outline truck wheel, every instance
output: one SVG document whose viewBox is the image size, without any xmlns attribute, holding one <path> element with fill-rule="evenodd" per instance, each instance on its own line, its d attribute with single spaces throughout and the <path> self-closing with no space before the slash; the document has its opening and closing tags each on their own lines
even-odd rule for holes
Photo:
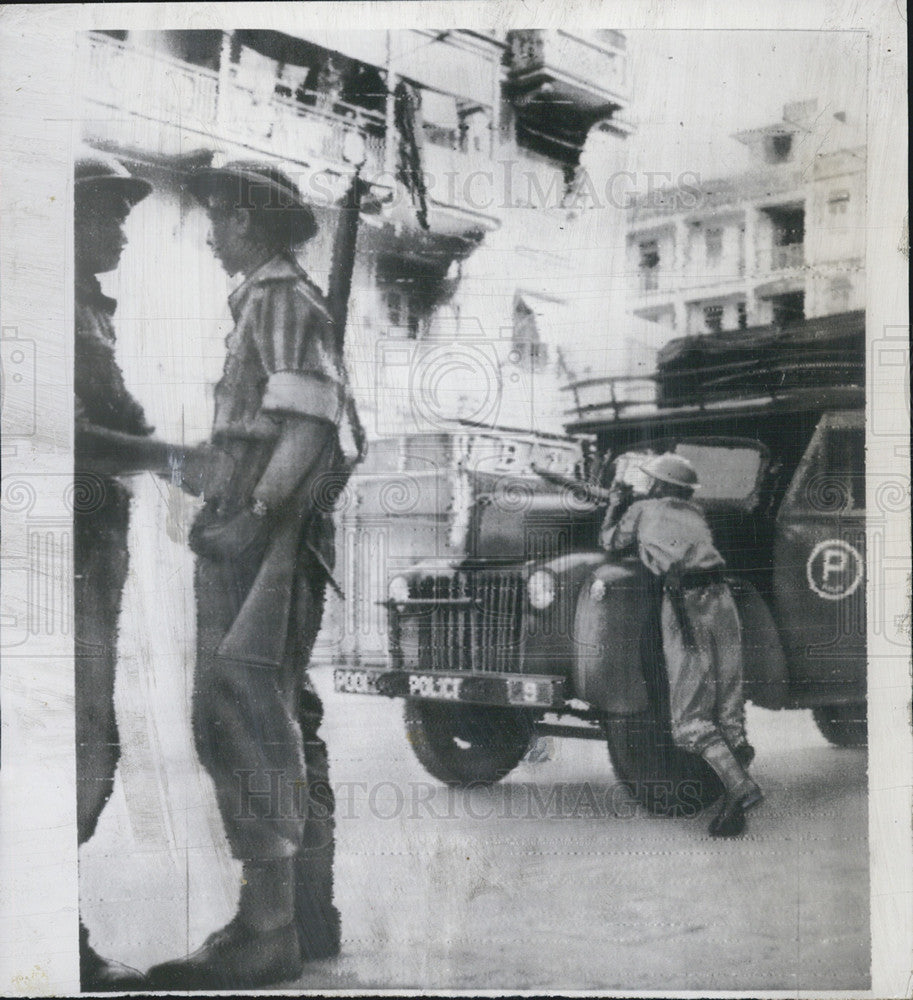
<svg viewBox="0 0 913 1000">
<path fill-rule="evenodd" d="M 867 722 L 866 703 L 820 706 L 813 709 L 813 717 L 821 733 L 831 744 L 841 747 L 862 747 L 867 745 Z"/>
<path fill-rule="evenodd" d="M 659 815 L 694 816 L 722 795 L 723 789 L 719 778 L 702 758 L 677 748 L 672 740 L 668 682 L 661 642 L 660 595 L 656 593 L 642 626 L 640 641 L 640 656 L 646 683 L 649 707 L 646 711 L 632 715 L 610 715 L 603 721 L 610 759 L 617 777 L 624 782 L 635 799 L 651 812 Z"/>
<path fill-rule="evenodd" d="M 518 764 L 528 749 L 533 733 L 533 716 L 524 710 L 474 705 L 455 705 L 431 701 L 406 700 L 404 710 L 406 733 L 416 757 L 430 774 L 449 785 L 491 784 L 501 779 Z"/>
<path fill-rule="evenodd" d="M 658 815 L 693 816 L 714 802 L 723 792 L 720 780 L 702 758 L 677 748 L 672 740 L 669 724 L 662 721 L 651 711 L 629 716 L 609 716 L 604 723 L 610 759 L 617 777 L 624 782 L 635 799 L 651 812 Z"/>
</svg>

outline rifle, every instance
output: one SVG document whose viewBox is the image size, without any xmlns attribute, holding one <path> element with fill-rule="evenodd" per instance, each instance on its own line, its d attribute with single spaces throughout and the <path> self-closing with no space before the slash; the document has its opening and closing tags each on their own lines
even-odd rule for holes
<svg viewBox="0 0 913 1000">
<path fill-rule="evenodd" d="M 582 495 L 586 500 L 599 504 L 604 504 L 610 502 L 614 495 L 611 491 L 589 482 L 561 473 L 541 468 L 533 462 L 532 469 L 539 477 L 552 484 L 562 486 L 577 494 Z"/>
<path fill-rule="evenodd" d="M 333 326 L 335 356 L 338 360 L 345 397 L 345 412 L 356 448 L 356 455 L 343 463 L 333 476 L 333 496 L 339 496 L 355 468 L 367 455 L 367 439 L 351 389 L 344 357 L 345 332 L 355 259 L 361 203 L 362 197 L 371 187 L 359 177 L 363 161 L 356 165 L 350 185 L 341 203 L 340 218 L 335 235 L 327 297 L 327 307 Z M 340 598 L 344 600 L 344 594 L 321 554 L 313 544 L 306 540 L 305 545 L 324 573 L 327 581 Z"/>
</svg>

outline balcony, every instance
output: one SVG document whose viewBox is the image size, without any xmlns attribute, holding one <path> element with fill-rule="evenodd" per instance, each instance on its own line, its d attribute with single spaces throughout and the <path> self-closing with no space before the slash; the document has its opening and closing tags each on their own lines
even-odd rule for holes
<svg viewBox="0 0 913 1000">
<path fill-rule="evenodd" d="M 782 271 L 804 267 L 804 243 L 799 242 L 772 247 L 770 255 L 770 271 Z"/>
<path fill-rule="evenodd" d="M 365 144 L 365 177 L 377 177 L 384 169 L 384 122 L 381 116 L 339 101 L 328 104 L 318 93 L 304 92 L 301 101 L 273 94 L 262 100 L 252 89 L 239 85 L 229 74 L 220 97 L 219 119 L 221 135 L 245 144 L 253 144 L 279 158 L 311 165 L 345 163 L 344 152 L 347 137 L 353 133 L 361 135 Z"/>
<path fill-rule="evenodd" d="M 563 163 L 567 167 L 576 168 L 590 129 L 598 122 L 611 121 L 612 127 L 625 133 L 631 131 L 623 116 L 630 94 L 627 59 L 620 34 L 606 32 L 582 36 L 563 31 L 534 29 L 509 32 L 511 60 L 507 90 L 516 112 L 516 140 L 520 146 Z"/>
<path fill-rule="evenodd" d="M 644 294 L 659 290 L 660 286 L 659 274 L 657 269 L 640 270 L 638 286 L 640 294 Z"/>
<path fill-rule="evenodd" d="M 560 101 L 597 118 L 626 105 L 630 94 L 627 58 L 619 36 L 614 44 L 607 39 L 579 35 L 560 30 L 533 30 L 510 31 L 511 55 L 510 77 L 514 88 L 528 97 Z"/>
<path fill-rule="evenodd" d="M 163 122 L 182 121 L 186 128 L 199 131 L 206 129 L 216 120 L 218 96 L 218 73 L 171 58 L 159 53 L 130 46 L 103 35 L 78 35 L 83 74 L 82 96 L 93 103 L 133 114 L 142 118 Z"/>
<path fill-rule="evenodd" d="M 342 102 L 324 105 L 321 95 L 306 93 L 300 102 L 274 94 L 259 95 L 238 83 L 229 71 L 223 74 L 152 51 L 125 44 L 107 36 L 91 34 L 80 39 L 84 57 L 84 97 L 96 104 L 128 113 L 147 123 L 158 123 L 161 128 L 132 128 L 119 116 L 107 123 L 97 115 L 90 115 L 89 129 L 112 125 L 121 130 L 111 138 L 166 154 L 178 154 L 215 137 L 260 149 L 270 155 L 312 166 L 337 166 L 348 172 L 343 153 L 347 136 L 355 131 L 365 139 L 367 174 L 381 173 L 384 161 L 383 117 Z"/>
<path fill-rule="evenodd" d="M 366 156 L 363 177 L 378 180 L 381 198 L 389 195 L 390 175 L 385 173 L 387 135 L 383 115 L 314 91 L 299 91 L 294 99 L 277 93 L 269 78 L 251 83 L 240 80 L 233 62 L 219 72 L 188 63 L 151 49 L 143 49 L 100 34 L 86 34 L 79 37 L 83 95 L 92 107 L 85 114 L 86 139 L 103 145 L 163 157 L 179 157 L 217 146 L 236 145 L 240 156 L 250 156 L 250 149 L 318 171 L 348 174 L 351 169 L 344 156 L 347 138 L 356 133 L 364 139 Z M 422 167 L 432 186 L 429 191 L 431 233 L 424 238 L 460 241 L 468 234 L 474 239 L 498 227 L 491 181 L 474 173 L 492 171 L 489 147 L 464 151 L 430 135 L 426 129 Z M 404 209 L 400 220 L 408 229 L 414 224 L 411 211 Z"/>
</svg>

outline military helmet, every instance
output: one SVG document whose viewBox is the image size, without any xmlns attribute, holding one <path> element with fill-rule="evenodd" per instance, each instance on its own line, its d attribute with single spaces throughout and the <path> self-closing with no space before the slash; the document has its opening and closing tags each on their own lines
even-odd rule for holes
<svg viewBox="0 0 913 1000">
<path fill-rule="evenodd" d="M 681 456 L 671 453 L 666 453 L 650 459 L 643 467 L 643 471 L 653 479 L 663 482 L 693 490 L 699 487 L 697 474 L 691 462 Z"/>
<path fill-rule="evenodd" d="M 198 200 L 205 203 L 210 195 L 221 193 L 226 194 L 242 206 L 249 202 L 249 196 L 253 191 L 268 194 L 268 206 L 282 209 L 286 219 L 292 223 L 292 234 L 295 243 L 302 243 L 312 238 L 317 232 L 318 228 L 311 206 L 307 203 L 298 187 L 287 174 L 272 163 L 247 160 L 234 160 L 195 170 L 187 182 L 187 187 Z"/>
<path fill-rule="evenodd" d="M 74 170 L 74 181 L 77 195 L 92 191 L 107 192 L 124 196 L 132 207 L 149 195 L 153 188 L 146 180 L 133 176 L 121 162 L 109 154 L 86 147 L 76 158 Z"/>
</svg>

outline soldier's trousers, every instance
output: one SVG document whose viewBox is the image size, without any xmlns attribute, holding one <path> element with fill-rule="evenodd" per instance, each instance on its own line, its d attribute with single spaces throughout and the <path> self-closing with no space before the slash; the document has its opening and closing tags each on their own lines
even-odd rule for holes
<svg viewBox="0 0 913 1000">
<path fill-rule="evenodd" d="M 723 739 L 733 748 L 745 742 L 745 724 L 742 679 L 741 629 L 736 604 L 727 585 L 713 584 L 708 586 L 683 591 L 682 600 L 695 642 L 689 643 L 684 635 L 669 596 L 664 594 L 661 612 L 663 647 L 669 681 L 672 734 L 676 745 L 698 754 L 708 746 Z"/>
<path fill-rule="evenodd" d="M 198 556 L 196 568 L 197 626 L 197 659 L 193 707 L 193 727 L 200 760 L 211 775 L 228 840 L 237 859 L 253 861 L 295 857 L 297 910 L 308 909 L 318 917 L 331 911 L 334 840 L 333 797 L 329 782 L 327 749 L 318 734 L 324 709 L 305 672 L 322 620 L 325 584 L 302 573 L 296 574 L 286 658 L 279 669 L 219 656 L 216 650 L 235 619 L 259 567 L 215 562 Z"/>
<path fill-rule="evenodd" d="M 101 813 L 112 792 L 116 767 L 121 752 L 114 706 L 114 691 L 117 656 L 118 619 L 128 567 L 127 536 L 129 517 L 129 498 L 117 484 L 109 484 L 110 488 L 101 493 L 101 508 L 76 513 L 74 520 L 75 725 L 77 782 L 77 821 L 78 841 L 81 845 L 91 838 Z"/>
</svg>

